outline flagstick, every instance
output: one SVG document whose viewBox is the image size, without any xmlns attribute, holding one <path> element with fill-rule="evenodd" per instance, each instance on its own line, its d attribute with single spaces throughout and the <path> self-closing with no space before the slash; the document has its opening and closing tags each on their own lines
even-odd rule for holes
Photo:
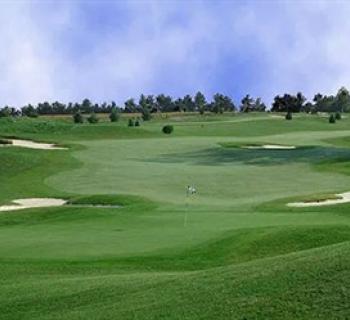
<svg viewBox="0 0 350 320">
<path fill-rule="evenodd" d="M 187 223 L 188 213 L 188 202 L 186 205 L 186 209 L 184 217 L 184 227 L 187 227 Z"/>
</svg>

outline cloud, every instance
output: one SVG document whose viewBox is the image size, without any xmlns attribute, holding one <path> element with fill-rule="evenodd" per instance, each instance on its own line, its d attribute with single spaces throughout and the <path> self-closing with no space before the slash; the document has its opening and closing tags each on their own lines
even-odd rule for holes
<svg viewBox="0 0 350 320">
<path fill-rule="evenodd" d="M 119 103 L 132 96 L 137 97 L 140 93 L 155 94 L 162 92 L 175 96 L 202 91 L 209 96 L 219 91 L 234 97 L 237 102 L 247 92 L 269 101 L 278 93 L 302 91 L 310 97 L 318 91 L 330 94 L 343 85 L 350 86 L 350 59 L 346 56 L 350 45 L 347 39 L 350 29 L 350 6 L 345 2 L 324 1 L 286 2 L 216 2 L 199 1 L 185 2 L 136 1 L 114 2 L 33 2 L 1 2 L 0 7 L 0 45 L 4 49 L 0 51 L 0 104 L 19 105 L 47 100 L 74 101 L 88 97 L 96 101 L 115 100 Z"/>
</svg>

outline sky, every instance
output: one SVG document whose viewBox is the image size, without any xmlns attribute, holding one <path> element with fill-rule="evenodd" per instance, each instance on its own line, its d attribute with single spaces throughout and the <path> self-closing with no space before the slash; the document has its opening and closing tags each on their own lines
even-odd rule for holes
<svg viewBox="0 0 350 320">
<path fill-rule="evenodd" d="M 0 0 L 0 106 L 8 105 L 18 107 L 28 103 L 34 104 L 45 101 L 75 102 L 87 98 L 97 102 L 114 100 L 120 105 L 130 97 L 138 98 L 140 94 L 166 94 L 176 97 L 201 91 L 210 99 L 217 92 L 231 96 L 236 103 L 247 93 L 254 97 L 262 97 L 265 102 L 270 103 L 276 94 L 303 92 L 310 100 L 315 93 L 334 94 L 342 86 L 350 87 L 350 1 L 295 0 L 215 1 L 178 0 L 100 1 L 82 0 L 44 1 Z"/>
</svg>

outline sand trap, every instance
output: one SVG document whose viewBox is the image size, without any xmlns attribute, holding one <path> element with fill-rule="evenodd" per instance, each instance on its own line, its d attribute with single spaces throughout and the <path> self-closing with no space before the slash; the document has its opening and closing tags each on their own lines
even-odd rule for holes
<svg viewBox="0 0 350 320">
<path fill-rule="evenodd" d="M 50 207 L 61 206 L 67 203 L 66 202 L 66 201 L 62 199 L 48 198 L 31 198 L 27 199 L 21 199 L 13 200 L 12 203 L 14 204 L 8 205 L 0 206 L 0 211 L 10 211 L 26 209 L 31 208 Z"/>
<path fill-rule="evenodd" d="M 242 146 L 242 148 L 249 149 L 280 149 L 285 150 L 296 149 L 296 146 L 294 146 L 278 145 L 267 144 L 258 146 L 252 145 Z"/>
<path fill-rule="evenodd" d="M 323 200 L 311 202 L 298 202 L 288 203 L 287 206 L 292 207 L 305 207 L 322 206 L 339 204 L 346 203 L 350 202 L 350 192 L 344 192 L 346 193 L 336 194 L 337 197 L 338 195 L 339 199 L 335 199 Z"/>
<path fill-rule="evenodd" d="M 19 199 L 11 201 L 14 204 L 0 206 L 0 212 L 11 211 L 26 209 L 34 208 L 51 207 L 61 206 L 65 205 L 70 207 L 87 208 L 120 208 L 123 206 L 117 205 L 91 204 L 71 204 L 67 201 L 62 199 L 50 198 L 30 198 L 26 199 Z"/>
<path fill-rule="evenodd" d="M 60 147 L 56 146 L 55 144 L 43 143 L 35 142 L 30 140 L 14 139 L 4 139 L 11 142 L 11 144 L 1 144 L 1 146 L 9 147 L 12 146 L 28 148 L 34 149 L 51 150 L 65 150 L 68 148 Z"/>
</svg>

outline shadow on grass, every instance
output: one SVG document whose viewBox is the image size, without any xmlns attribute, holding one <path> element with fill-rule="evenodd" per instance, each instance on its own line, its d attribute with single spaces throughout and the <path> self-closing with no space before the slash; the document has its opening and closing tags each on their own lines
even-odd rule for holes
<svg viewBox="0 0 350 320">
<path fill-rule="evenodd" d="M 278 165 L 287 164 L 291 162 L 299 162 L 318 163 L 324 161 L 346 161 L 350 160 L 350 149 L 343 148 L 321 147 L 300 147 L 292 150 L 272 149 L 252 149 L 230 148 L 219 148 L 219 147 L 185 153 L 164 154 L 154 158 L 142 160 L 147 162 L 168 163 L 188 163 L 196 165 L 221 165 L 237 163 L 241 163 L 249 165 Z"/>
</svg>

